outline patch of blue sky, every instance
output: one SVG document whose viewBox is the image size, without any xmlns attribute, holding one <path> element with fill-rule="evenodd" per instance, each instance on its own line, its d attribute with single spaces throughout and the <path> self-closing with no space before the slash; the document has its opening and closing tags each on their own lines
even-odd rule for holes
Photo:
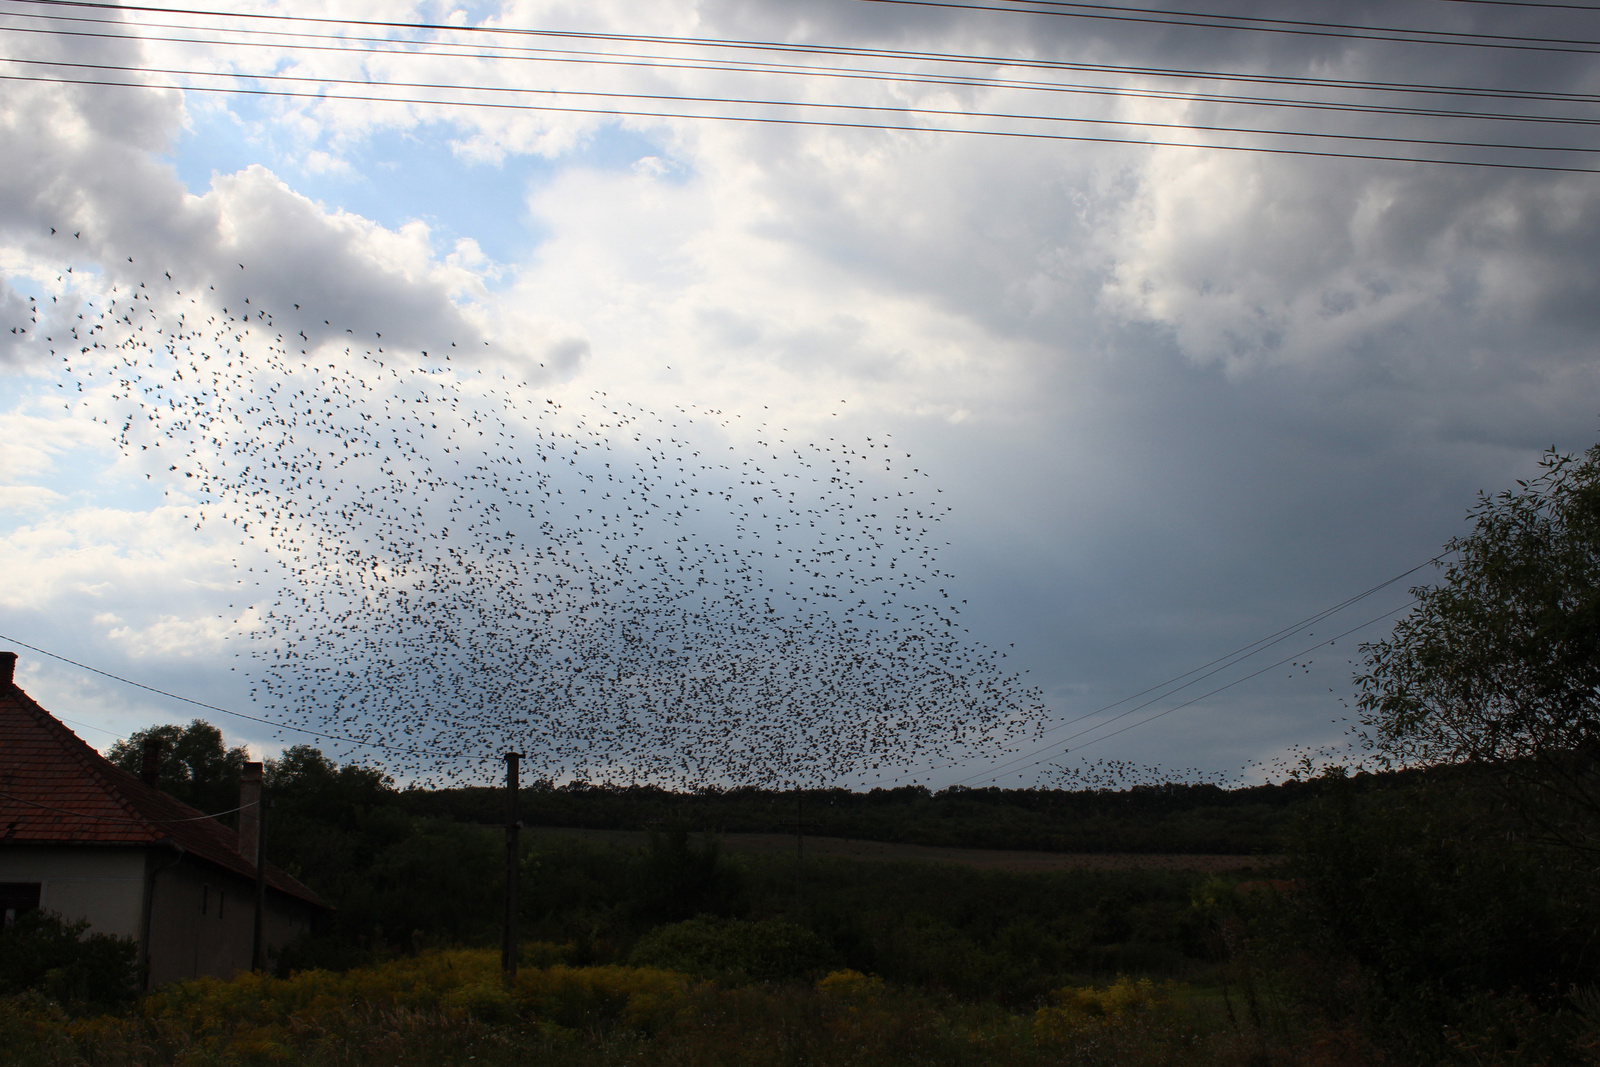
<svg viewBox="0 0 1600 1067">
<path fill-rule="evenodd" d="M 474 239 L 485 254 L 499 263 L 517 263 L 535 251 L 547 234 L 526 207 L 530 196 L 568 170 L 626 171 L 649 159 L 663 162 L 655 171 L 661 180 L 680 180 L 685 173 L 656 142 L 638 132 L 611 125 L 598 130 L 561 156 L 509 155 L 501 162 L 465 160 L 451 146 L 460 133 L 452 124 L 436 123 L 407 130 L 381 129 L 357 141 L 341 143 L 336 154 L 324 146 L 312 151 L 272 120 L 271 105 L 245 101 L 228 109 L 194 107 L 191 112 L 193 122 L 168 157 L 187 188 L 197 194 L 207 191 L 214 175 L 235 173 L 257 163 L 269 167 L 296 191 L 330 208 L 354 213 L 392 229 L 418 219 L 429 225 L 437 250 L 444 251 L 461 238 Z"/>
<path fill-rule="evenodd" d="M 107 448 L 88 446 L 54 452 L 49 470 L 45 475 L 15 479 L 19 484 L 36 485 L 49 490 L 50 496 L 49 512 L 61 515 L 83 507 L 132 513 L 150 513 L 163 506 L 184 502 L 165 495 L 166 486 L 129 471 L 113 472 L 112 430 L 107 428 Z M 35 525 L 41 519 L 41 512 L 31 509 L 0 508 L 0 536 L 10 536 L 20 529 Z"/>
</svg>

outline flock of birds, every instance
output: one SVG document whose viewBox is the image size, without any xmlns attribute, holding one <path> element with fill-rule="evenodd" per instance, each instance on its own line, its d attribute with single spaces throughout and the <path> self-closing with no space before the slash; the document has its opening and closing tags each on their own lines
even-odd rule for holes
<svg viewBox="0 0 1600 1067">
<path fill-rule="evenodd" d="M 240 629 L 252 643 L 254 698 L 277 721 L 326 732 L 334 751 L 364 751 L 420 785 L 481 781 L 504 751 L 521 751 L 530 772 L 549 781 L 646 782 L 673 787 L 875 785 L 900 782 L 1037 735 L 1044 716 L 1037 690 L 964 627 L 934 545 L 947 504 L 888 438 L 810 440 L 767 421 L 687 405 L 657 411 L 602 393 L 565 404 L 487 358 L 391 349 L 377 333 L 368 343 L 298 305 L 286 316 L 253 303 L 242 282 L 229 294 L 127 261 L 112 272 L 61 271 L 49 300 L 32 299 L 12 333 L 58 358 L 65 401 L 106 425 L 123 452 L 203 529 L 226 523 L 239 533 Z"/>
</svg>

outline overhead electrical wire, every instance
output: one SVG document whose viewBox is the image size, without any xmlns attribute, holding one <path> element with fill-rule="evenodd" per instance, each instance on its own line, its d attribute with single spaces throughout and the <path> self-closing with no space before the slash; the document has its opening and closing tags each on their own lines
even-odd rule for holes
<svg viewBox="0 0 1600 1067">
<path fill-rule="evenodd" d="M 1159 693 L 1156 697 L 1071 736 L 1075 737 L 1092 732 L 1155 703 L 1169 698 L 1187 688 L 1247 659 L 1392 586 L 1426 567 L 1436 565 L 1452 554 L 1447 551 L 1300 620 L 1205 663 L 1118 700 L 1059 723 L 1044 732 L 1041 736 L 1048 736 L 1150 694 Z M 987 770 L 1001 771 L 1045 750 L 1041 748 L 1011 758 Z M 1045 748 L 1052 748 L 1068 741 L 1070 737 L 1051 741 Z M 981 773 L 953 784 L 981 777 Z M 1271 669 L 1296 657 L 1267 667 Z M 1257 675 L 1259 671 L 1228 685 Z M 1356 629 L 1371 625 L 1371 620 Z"/>
<path fill-rule="evenodd" d="M 975 780 L 994 781 L 1003 775 L 1009 775 L 1018 763 L 1024 760 L 1033 760 L 1023 765 L 1023 772 L 1052 758 L 1085 748 L 1162 718 L 1296 660 L 1300 657 L 1331 644 L 1413 606 L 1419 601 L 1413 600 L 1348 629 L 1326 640 L 1317 642 L 1287 657 L 1190 699 L 1070 749 L 1065 747 L 1070 741 L 1098 730 L 1124 716 L 1118 716 L 1020 756 L 991 774 L 986 771 L 951 782 L 951 786 L 962 785 Z"/>
<path fill-rule="evenodd" d="M 847 68 L 784 64 L 742 65 L 650 59 L 619 53 L 577 53 L 561 50 L 517 49 L 541 54 L 508 56 L 486 53 L 394 51 L 351 46 L 290 44 L 263 41 L 221 42 L 199 39 L 22 27 L 0 27 L 3 31 L 92 38 L 343 53 L 376 54 L 421 58 L 516 59 L 563 65 L 603 66 L 806 77 L 842 82 L 859 81 L 964 88 L 990 88 L 1069 95 L 1205 103 L 1351 114 L 1588 126 L 1600 124 L 1600 118 L 1332 102 L 1285 97 L 1257 97 L 1175 90 L 1143 89 L 1092 84 L 1026 81 L 1014 79 L 920 75 Z M 269 77 L 228 71 L 186 72 L 191 74 L 247 78 Z M 436 87 L 511 92 L 513 87 L 489 89 L 457 82 Z M 366 81 L 359 84 L 412 86 L 420 83 Z M 1576 102 L 1574 95 L 1556 96 L 1553 101 Z M 43 63 L 51 61 L 17 58 L 14 62 Z"/>
<path fill-rule="evenodd" d="M 215 813 L 175 819 L 139 818 L 98 815 L 64 809 L 25 799 L 6 792 L 0 792 L 0 798 L 32 807 L 85 819 L 97 821 L 140 824 L 151 823 L 164 825 L 214 820 L 222 816 L 238 812 L 256 805 L 245 805 Z"/>
<path fill-rule="evenodd" d="M 1600 153 L 1600 149 L 1568 145 L 1541 145 L 1368 134 L 1272 129 L 1115 118 L 929 108 L 886 104 L 861 104 L 737 97 L 492 86 L 338 78 L 315 76 L 231 73 L 169 68 L 0 57 L 0 62 L 23 65 L 163 76 L 225 78 L 265 82 L 451 91 L 545 97 L 572 97 L 632 101 L 658 101 L 670 104 L 705 104 L 915 116 L 1110 126 L 1157 130 L 1174 130 L 1434 147 L 1582 154 Z M 235 91 L 227 87 L 187 85 L 181 88 L 215 91 Z M 433 101 L 438 103 L 469 104 L 473 101 Z"/>
<path fill-rule="evenodd" d="M 388 745 L 350 736 L 321 731 L 256 716 L 190 698 L 142 683 L 84 663 L 0 633 L 0 641 L 5 641 L 78 668 L 151 693 L 208 710 L 284 730 L 328 740 L 335 740 L 370 748 L 412 755 L 430 755 L 448 759 L 464 758 L 459 754 L 445 753 Z"/>
<path fill-rule="evenodd" d="M 1430 3 L 1474 3 L 1492 8 L 1535 8 L 1542 11 L 1600 11 L 1600 3 L 1540 3 L 1536 0 L 1429 0 Z"/>
<path fill-rule="evenodd" d="M 1198 22 L 1172 18 L 1173 11 L 1105 5 L 1074 5 L 1075 11 L 955 2 L 951 0 L 855 0 L 859 2 L 1008 13 L 1056 14 L 1068 18 L 1215 29 L 1248 30 L 1255 32 L 1418 45 L 1440 45 L 1461 48 L 1506 48 L 1510 50 L 1586 54 L 1600 54 L 1600 40 L 1574 40 L 1506 34 L 1449 34 L 1442 30 L 1408 29 L 1404 27 L 1368 27 L 1340 22 L 1316 22 L 1305 19 L 1271 19 L 1223 14 L 1195 14 L 1189 18 L 1214 18 L 1220 22 Z M 99 2 L 95 0 L 7 0 L 11 3 L 60 8 L 204 16 L 272 22 L 310 22 L 327 26 L 355 26 L 470 34 L 497 34 L 615 38 L 619 35 L 581 34 L 572 30 L 546 30 L 507 26 L 457 26 L 448 22 L 405 22 L 386 19 L 341 19 L 309 14 L 277 14 L 258 11 L 219 11 L 200 8 Z M 625 35 L 636 39 L 664 42 L 675 38 Z"/>
<path fill-rule="evenodd" d="M 1268 671 L 1292 662 L 1317 649 L 1334 643 L 1346 636 L 1372 625 L 1385 618 L 1416 605 L 1418 601 L 1414 599 L 1405 604 L 1385 612 L 1326 640 L 1314 643 L 1286 657 L 1207 692 L 1095 740 L 1099 741 L 1193 704 L 1248 680 L 1255 678 Z M 1056 741 L 1054 745 L 1065 745 L 1079 737 L 1086 736 L 1172 695 L 1170 693 L 1125 711 Z M 1219 672 L 1213 671 L 1207 677 Z"/>
<path fill-rule="evenodd" d="M 547 31 L 560 36 L 628 44 L 673 45 L 931 63 L 1011 67 L 1188 80 L 1203 80 L 1394 93 L 1412 93 L 1535 101 L 1588 103 L 1600 101 L 1600 94 L 1299 76 L 1056 60 L 1022 57 L 822 45 L 561 31 Z M 681 58 L 525 46 L 361 36 L 300 30 L 274 30 L 143 22 L 27 12 L 0 12 L 7 17 L 116 26 L 131 29 L 178 29 L 279 38 L 269 41 L 164 38 L 147 34 L 49 30 L 14 26 L 0 27 L 9 31 L 132 40 L 147 40 L 240 47 L 273 47 L 314 51 L 369 51 L 398 56 L 446 55 L 467 58 L 526 57 L 607 57 L 677 66 Z M 764 61 L 758 69 L 725 60 L 709 69 L 762 72 L 832 73 L 841 69 Z M 434 49 L 492 48 L 493 52 L 441 52 L 401 49 L 367 49 L 282 43 L 282 38 L 363 43 Z M 846 71 L 893 77 L 893 73 L 842 68 Z M 9 3 L 33 3 L 37 0 L 0 0 Z M 1002 79 L 977 79 L 1005 84 Z"/>
<path fill-rule="evenodd" d="M 1066 728 L 1196 675 L 1193 679 L 1162 694 L 1155 699 L 1164 699 L 1226 668 L 1237 664 L 1352 606 L 1401 581 L 1420 570 L 1438 564 L 1451 553 L 1437 556 L 1316 613 L 1190 670 L 1111 703 L 1058 724 L 1045 732 L 1045 736 Z"/>
<path fill-rule="evenodd" d="M 924 134 L 941 134 L 1041 141 L 1185 148 L 1258 154 L 1574 174 L 1600 174 L 1600 168 L 1474 159 L 1457 159 L 1362 152 L 1346 152 L 1305 148 L 1218 144 L 1202 142 L 1019 130 L 1000 130 L 832 120 L 764 115 L 727 115 L 677 111 L 582 107 L 490 101 L 463 101 L 375 95 L 318 93 L 254 88 L 203 86 L 179 87 L 146 82 L 111 81 L 102 79 L 0 75 L 0 81 L 145 89 L 171 90 L 320 101 L 347 101 L 640 118 L 677 119 L 782 126 Z"/>
<path fill-rule="evenodd" d="M 326 85 L 390 86 L 472 94 L 514 93 L 599 99 L 646 100 L 672 105 L 696 104 L 818 110 L 835 113 L 929 116 L 944 120 L 995 120 L 1025 123 L 1049 122 L 1163 131 L 1173 130 L 1273 138 L 1289 138 L 1400 146 L 1406 149 L 1433 148 L 1522 153 L 1590 153 L 1595 150 L 1579 145 L 1532 145 L 1505 139 L 1431 138 L 1299 129 L 1259 129 L 1244 125 L 1176 123 L 1083 116 L 1049 115 L 869 104 L 660 94 L 632 94 L 408 81 L 380 83 L 365 79 L 302 78 L 286 75 L 253 75 L 230 72 L 184 70 L 177 68 L 133 68 L 106 64 L 85 66 L 91 69 L 124 72 L 163 72 L 175 77 L 244 79 Z M 1542 115 L 1275 98 L 1261 98 L 1187 92 L 1131 90 L 1122 87 L 1020 82 L 1015 80 L 931 78 L 902 72 L 818 69 L 801 64 L 764 64 L 762 69 L 719 62 L 710 69 L 769 74 L 798 74 L 854 80 L 889 80 L 949 85 L 955 83 L 1096 96 L 1127 96 L 1138 99 L 1196 101 L 1232 106 L 1262 106 L 1309 112 L 1358 114 L 1581 127 L 1600 124 L 1600 120 L 1576 115 Z M 1095 137 L 1046 133 L 1042 138 L 1090 143 L 1118 143 L 1349 158 L 1577 173 L 1590 173 L 1594 168 L 1559 165 L 1548 161 L 1532 165 L 1503 159 L 1457 159 L 1392 152 L 1353 152 L 1212 143 L 1136 137 Z M 618 108 L 523 107 L 516 109 L 626 117 L 699 119 L 992 136 L 1041 139 L 1040 131 L 959 128 L 905 123 L 831 122 L 766 115 L 713 115 Z M 504 102 L 425 99 L 388 94 L 381 97 L 347 93 L 270 92 L 257 88 L 205 86 L 189 86 L 196 91 L 304 99 L 349 100 L 427 106 L 505 108 Z M 545 61 L 666 66 L 685 65 L 668 59 L 614 54 L 573 57 L 567 49 L 526 49 Z M 1584 102 L 1584 94 L 1530 94 L 1524 91 L 1497 91 L 1471 86 L 1420 86 L 1416 91 L 1498 95 L 1502 99 Z M 583 34 L 588 39 L 652 43 L 661 42 L 764 47 L 772 42 L 723 41 L 639 35 Z M 321 24 L 450 29 L 443 24 L 377 23 L 372 20 L 307 19 L 274 15 L 270 19 Z M 894 58 L 925 56 L 932 60 L 942 54 L 825 46 L 834 54 Z M 110 6 L 69 0 L 7 0 L 32 6 L 100 10 Z M 226 18 L 224 13 L 146 6 L 134 9 L 172 14 L 195 14 Z M 572 35 L 576 31 L 537 31 L 520 28 L 470 27 L 475 31 Z M 107 80 L 51 78 L 46 81 L 130 87 L 128 83 Z M 330 50 L 351 48 L 347 39 L 337 35 L 320 35 L 340 42 L 336 45 L 298 45 L 307 48 Z M 1222 72 L 1162 72 L 1158 75 L 1147 68 L 1138 76 L 1179 76 L 1202 74 L 1216 79 Z M 17 17 L 67 18 L 77 22 L 96 21 L 80 15 L 62 16 L 27 13 Z M 1329 83 L 1318 87 L 1374 88 L 1356 83 Z M 785 50 L 814 53 L 818 46 L 783 46 Z M 405 45 L 403 41 L 368 39 L 367 44 Z M 1304 79 L 1273 79 L 1279 84 L 1303 85 Z M 408 55 L 427 54 L 384 49 L 385 54 Z M 118 27 L 140 28 L 138 23 L 118 23 Z M 307 31 L 297 30 L 286 36 L 305 37 Z M 1130 73 L 1136 67 L 1100 73 Z M 989 61 L 1005 61 L 1007 57 L 982 57 Z M 980 57 L 952 56 L 943 58 L 967 60 Z M 111 37 L 141 36 L 137 34 L 106 34 Z M 285 37 L 276 31 L 251 31 Z M 691 64 L 692 69 L 704 69 L 708 64 Z M 27 31 L 33 27 L 6 27 Z M 37 60 L 18 60 L 39 65 Z"/>
<path fill-rule="evenodd" d="M 1556 2 L 1539 2 L 1539 0 L 1428 0 L 1428 2 L 1461 4 L 1517 8 L 1600 12 L 1600 5 L 1588 4 L 1571 4 Z"/>
<path fill-rule="evenodd" d="M 1399 43 L 1591 54 L 1600 48 L 1600 41 L 1399 27 L 1372 27 L 1359 24 L 1246 16 L 1209 12 L 1177 12 L 1163 9 L 1067 2 L 1063 0 L 1014 0 L 1013 4 L 959 2 L 955 0 L 854 0 L 854 2 L 925 8 L 963 10 L 1234 31 L 1285 34 Z M 27 0 L 27 2 L 59 2 L 55 0 Z"/>
</svg>

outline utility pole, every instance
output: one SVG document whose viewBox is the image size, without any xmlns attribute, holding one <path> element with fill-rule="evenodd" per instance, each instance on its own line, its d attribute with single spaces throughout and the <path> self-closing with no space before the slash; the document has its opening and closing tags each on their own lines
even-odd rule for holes
<svg viewBox="0 0 1600 1067">
<path fill-rule="evenodd" d="M 797 917 L 803 902 L 803 791 L 797 784 L 796 791 L 796 839 L 797 853 L 796 876 L 796 907 Z"/>
<path fill-rule="evenodd" d="M 519 764 L 521 754 L 508 751 L 503 756 L 506 764 L 507 817 L 506 828 L 506 863 L 502 963 L 504 980 L 508 985 L 515 980 L 518 966 L 518 878 L 520 861 L 519 836 L 521 825 L 518 808 Z"/>
</svg>

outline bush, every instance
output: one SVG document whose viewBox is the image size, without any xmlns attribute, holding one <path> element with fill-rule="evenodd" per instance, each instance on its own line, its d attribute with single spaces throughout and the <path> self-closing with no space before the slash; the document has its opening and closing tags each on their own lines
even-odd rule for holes
<svg viewBox="0 0 1600 1067">
<path fill-rule="evenodd" d="M 1288 857 L 1289 889 L 1240 902 L 1250 927 L 1276 956 L 1301 1003 L 1340 1025 L 1356 1025 L 1398 1059 L 1434 1063 L 1517 1055 L 1536 1063 L 1531 1047 L 1557 1035 L 1566 992 L 1595 981 L 1600 973 L 1588 948 L 1600 934 L 1593 863 L 1528 841 L 1489 785 L 1468 774 L 1412 786 L 1359 793 L 1334 775 L 1325 798 L 1302 813 Z M 1458 1057 L 1453 1045 L 1477 1050 Z"/>
<path fill-rule="evenodd" d="M 34 910 L 20 915 L 12 925 L 0 930 L 0 994 L 39 993 L 76 1012 L 104 1010 L 131 1003 L 139 993 L 136 944 L 133 939 L 88 932 L 88 922 L 66 922 L 49 912 Z"/>
<path fill-rule="evenodd" d="M 1169 985 L 1158 986 L 1147 977 L 1135 980 L 1119 975 L 1115 982 L 1108 986 L 1063 987 L 1052 994 L 1052 1003 L 1042 1008 L 1035 1014 L 1033 1026 L 1036 1040 L 1042 1044 L 1060 1044 L 1103 1029 L 1127 1026 L 1135 1021 L 1170 1012 L 1174 1006 L 1173 988 Z"/>
<path fill-rule="evenodd" d="M 684 975 L 656 968 L 612 966 L 588 967 L 557 966 L 520 972 L 514 988 L 515 1003 L 525 1016 L 554 1023 L 565 1028 L 589 1030 L 618 1026 L 637 1031 L 652 1031 L 674 1015 L 691 984 Z"/>
<path fill-rule="evenodd" d="M 885 984 L 881 977 L 867 974 L 851 969 L 843 969 L 830 972 L 815 983 L 817 993 L 829 998 L 871 1003 L 885 991 Z"/>
<path fill-rule="evenodd" d="M 691 984 L 685 976 L 649 968 L 548 966 L 523 968 L 509 991 L 503 986 L 498 953 L 488 950 L 457 949 L 431 952 L 339 973 L 316 970 L 281 978 L 243 973 L 230 980 L 204 978 L 167 987 L 144 1001 L 144 1016 L 202 1036 L 249 1031 L 278 1039 L 296 1027 L 328 1026 L 353 1008 L 435 1014 L 489 1024 L 506 1024 L 519 1019 L 571 1028 L 590 1028 L 623 1024 L 636 1029 L 652 1025 Z M 524 945 L 523 958 L 551 958 L 562 954 L 561 946 Z"/>
<path fill-rule="evenodd" d="M 683 920 L 699 915 L 732 916 L 744 910 L 744 888 L 738 872 L 726 862 L 716 838 L 708 836 L 696 847 L 685 828 L 677 826 L 663 831 L 652 830 L 638 869 L 639 880 L 633 905 L 637 917 L 648 924 Z"/>
<path fill-rule="evenodd" d="M 734 981 L 773 981 L 806 977 L 823 969 L 830 955 L 826 945 L 811 931 L 786 921 L 773 919 L 758 921 L 720 920 L 703 917 L 659 928 L 646 935 L 637 944 L 629 960 L 634 964 L 666 968 L 702 977 Z"/>
</svg>

